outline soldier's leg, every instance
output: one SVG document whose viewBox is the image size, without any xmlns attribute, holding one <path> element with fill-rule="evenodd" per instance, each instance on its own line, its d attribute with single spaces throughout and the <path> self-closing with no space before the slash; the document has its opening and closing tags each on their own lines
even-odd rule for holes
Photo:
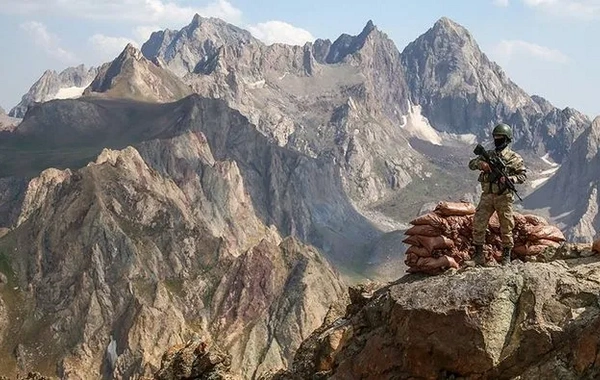
<svg viewBox="0 0 600 380">
<path fill-rule="evenodd" d="M 513 211 L 513 203 L 514 199 L 512 193 L 508 193 L 500 196 L 496 197 L 496 204 L 495 204 L 500 223 L 501 236 L 503 247 L 503 251 L 502 264 L 506 264 L 510 263 L 510 254 L 514 246 L 513 231 L 515 225 Z"/>
<path fill-rule="evenodd" d="M 486 232 L 488 225 L 489 220 L 491 216 L 495 211 L 494 206 L 494 194 L 482 194 L 474 216 L 473 225 L 473 245 L 478 246 L 483 246 L 485 243 Z"/>
</svg>

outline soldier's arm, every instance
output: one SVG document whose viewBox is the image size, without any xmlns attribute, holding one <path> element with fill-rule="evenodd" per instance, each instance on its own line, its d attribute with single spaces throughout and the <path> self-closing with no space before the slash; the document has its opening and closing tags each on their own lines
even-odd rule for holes
<svg viewBox="0 0 600 380">
<path fill-rule="evenodd" d="M 519 156 L 517 156 L 514 161 L 514 163 L 511 163 L 511 174 L 509 177 L 514 183 L 521 184 L 525 182 L 527 178 L 526 170 L 523 159 Z"/>
</svg>

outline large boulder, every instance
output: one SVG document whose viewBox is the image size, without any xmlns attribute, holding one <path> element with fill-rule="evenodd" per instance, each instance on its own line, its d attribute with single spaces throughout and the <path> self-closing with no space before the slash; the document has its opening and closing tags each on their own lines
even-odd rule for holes
<svg viewBox="0 0 600 380">
<path fill-rule="evenodd" d="M 408 275 L 396 282 L 376 290 L 354 290 L 355 295 L 344 316 L 318 330 L 302 344 L 290 371 L 282 371 L 271 377 L 277 379 L 322 378 L 339 379 L 432 379 L 445 378 L 486 379 L 590 379 L 600 377 L 600 261 L 594 256 L 542 263 L 522 263 L 507 267 L 471 268 L 440 276 Z M 589 254 L 589 248 L 574 247 L 572 256 Z M 334 333 L 342 336 L 334 338 L 335 346 L 330 346 Z"/>
</svg>

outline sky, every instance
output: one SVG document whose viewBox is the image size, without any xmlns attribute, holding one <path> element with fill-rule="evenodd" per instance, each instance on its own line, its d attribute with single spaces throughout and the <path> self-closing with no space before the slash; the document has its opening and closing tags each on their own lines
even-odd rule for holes
<svg viewBox="0 0 600 380">
<path fill-rule="evenodd" d="M 218 17 L 250 31 L 253 35 L 267 43 L 280 42 L 299 44 L 319 38 L 334 40 L 342 33 L 358 35 L 369 19 L 394 41 L 400 51 L 409 43 L 428 30 L 441 17 L 448 17 L 468 29 L 486 55 L 501 66 L 511 79 L 528 93 L 542 96 L 559 108 L 572 107 L 592 118 L 600 114 L 600 102 L 596 93 L 600 86 L 600 44 L 596 39 L 600 34 L 600 0 L 374 0 L 368 1 L 338 0 L 92 0 L 0 0 L 0 105 L 7 111 L 19 102 L 20 98 L 47 69 L 59 71 L 80 64 L 96 66 L 115 58 L 129 41 L 140 47 L 152 31 L 166 28 L 179 29 L 190 23 L 194 15 Z"/>
</svg>

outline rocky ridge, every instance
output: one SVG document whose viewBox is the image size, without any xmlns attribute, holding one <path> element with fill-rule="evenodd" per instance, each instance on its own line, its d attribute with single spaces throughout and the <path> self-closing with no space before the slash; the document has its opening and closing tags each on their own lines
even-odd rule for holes
<svg viewBox="0 0 600 380">
<path fill-rule="evenodd" d="M 123 98 L 153 102 L 172 102 L 183 98 L 191 93 L 191 89 L 182 82 L 171 72 L 160 67 L 144 58 L 141 52 L 129 43 L 123 51 L 114 61 L 100 69 L 98 74 L 89 86 L 84 90 L 83 95 L 101 95 L 114 98 Z"/>
<path fill-rule="evenodd" d="M 308 247 L 293 238 L 282 239 L 276 229 L 261 222 L 257 218 L 236 162 L 216 159 L 203 132 L 191 132 L 169 139 L 152 140 L 123 150 L 104 150 L 94 162 L 79 170 L 48 169 L 29 183 L 16 226 L 0 240 L 2 270 L 8 281 L 0 290 L 5 335 L 1 341 L 2 373 L 33 370 L 48 374 L 57 374 L 63 378 L 94 377 L 98 375 L 119 378 L 153 373 L 158 370 L 164 347 L 184 342 L 195 332 L 202 331 L 235 355 L 232 365 L 233 370 L 250 378 L 255 371 L 285 366 L 298 345 L 318 324 L 332 302 L 343 295 L 338 276 L 314 248 Z M 158 162 L 166 166 L 152 168 Z"/>
</svg>

